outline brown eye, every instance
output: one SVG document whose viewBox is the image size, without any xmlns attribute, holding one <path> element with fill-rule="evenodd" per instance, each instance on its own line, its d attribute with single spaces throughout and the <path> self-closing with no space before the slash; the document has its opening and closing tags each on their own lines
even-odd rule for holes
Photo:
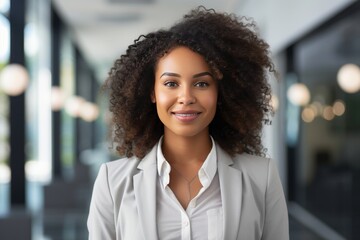
<svg viewBox="0 0 360 240">
<path fill-rule="evenodd" d="M 168 81 L 164 83 L 165 86 L 171 88 L 173 88 L 179 85 L 175 82 L 171 81 Z"/>
<path fill-rule="evenodd" d="M 210 85 L 206 82 L 197 82 L 195 85 L 196 87 L 205 88 L 209 86 Z"/>
</svg>

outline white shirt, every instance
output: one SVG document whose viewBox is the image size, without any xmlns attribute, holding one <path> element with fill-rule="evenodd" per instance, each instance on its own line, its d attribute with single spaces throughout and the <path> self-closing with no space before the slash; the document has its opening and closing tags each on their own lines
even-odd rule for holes
<svg viewBox="0 0 360 240">
<path fill-rule="evenodd" d="M 159 180 L 157 186 L 157 228 L 159 239 L 164 240 L 176 239 L 187 240 L 201 240 L 205 239 L 212 240 L 222 239 L 224 226 L 223 219 L 222 201 L 221 199 L 219 179 L 217 172 L 217 159 L 215 143 L 212 137 L 212 148 L 201 168 L 199 169 L 198 176 L 202 186 L 199 192 L 190 202 L 185 211 L 168 185 L 170 180 L 170 175 L 171 167 L 164 157 L 161 149 L 162 141 L 161 137 L 157 150 L 157 164 Z"/>
</svg>

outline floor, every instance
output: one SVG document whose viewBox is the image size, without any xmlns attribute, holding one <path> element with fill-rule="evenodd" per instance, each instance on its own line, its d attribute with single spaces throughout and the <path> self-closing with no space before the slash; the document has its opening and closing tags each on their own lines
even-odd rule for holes
<svg viewBox="0 0 360 240">
<path fill-rule="evenodd" d="M 293 218 L 291 217 L 289 217 L 289 223 L 290 239 L 293 240 L 326 240 L 328 239 L 324 239 L 318 236 L 305 227 L 300 223 Z"/>
</svg>

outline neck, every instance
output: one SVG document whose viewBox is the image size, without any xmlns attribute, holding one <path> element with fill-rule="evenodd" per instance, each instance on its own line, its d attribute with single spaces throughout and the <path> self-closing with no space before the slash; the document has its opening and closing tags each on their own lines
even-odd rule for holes
<svg viewBox="0 0 360 240">
<path fill-rule="evenodd" d="M 208 132 L 203 132 L 205 133 L 190 137 L 178 136 L 174 134 L 165 132 L 162 146 L 162 150 L 167 160 L 170 164 L 182 165 L 185 164 L 198 162 L 199 164 L 204 162 L 212 147 L 212 142 L 210 136 Z"/>
</svg>

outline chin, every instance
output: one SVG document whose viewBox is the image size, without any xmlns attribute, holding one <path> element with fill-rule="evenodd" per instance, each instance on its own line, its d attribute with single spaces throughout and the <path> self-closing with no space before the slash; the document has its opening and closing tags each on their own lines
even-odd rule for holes
<svg viewBox="0 0 360 240">
<path fill-rule="evenodd" d="M 175 130 L 168 129 L 172 134 L 181 137 L 187 137 L 185 138 L 195 137 L 201 135 L 206 134 L 208 135 L 209 133 L 207 129 L 174 129 Z"/>
</svg>

